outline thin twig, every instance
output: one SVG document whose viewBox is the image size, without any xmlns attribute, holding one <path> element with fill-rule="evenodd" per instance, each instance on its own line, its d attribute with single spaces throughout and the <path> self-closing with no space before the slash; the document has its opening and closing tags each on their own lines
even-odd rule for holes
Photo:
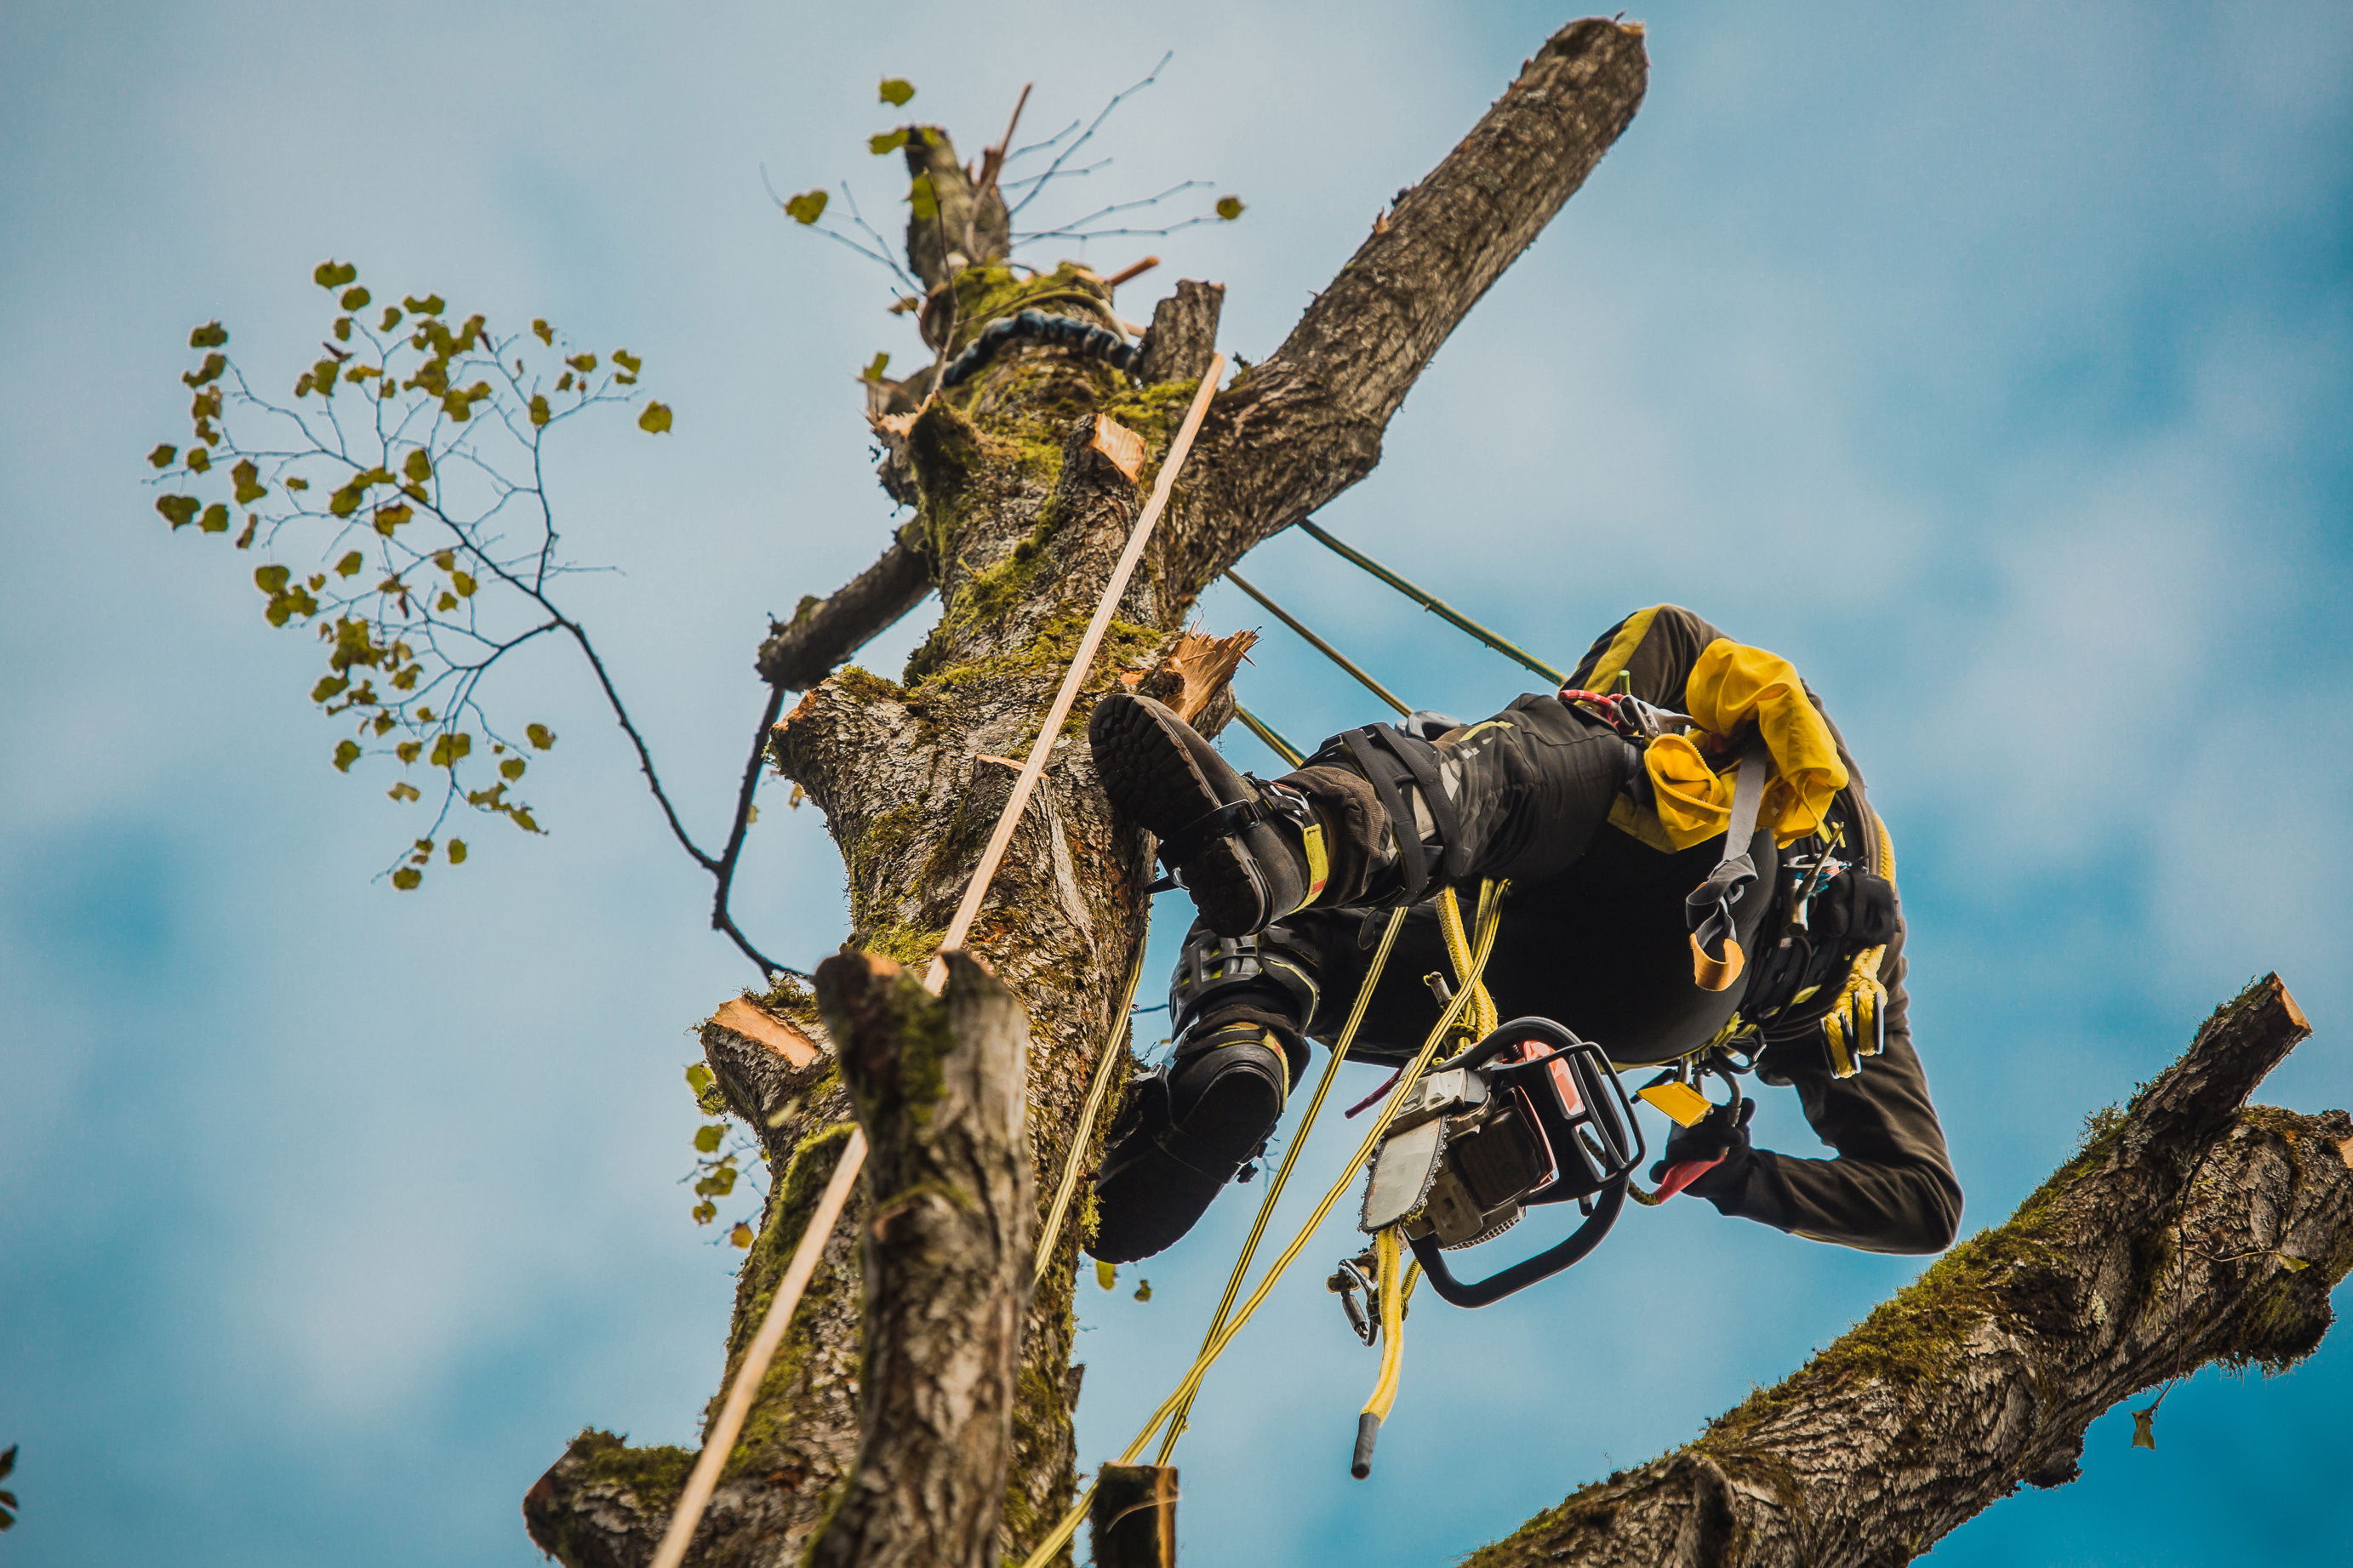
<svg viewBox="0 0 2353 1568">
<path fill-rule="evenodd" d="M 1155 81 L 1158 74 L 1173 58 L 1173 50 L 1165 53 L 1145 77 L 1113 97 L 1081 135 L 1059 152 L 1042 176 L 1008 216 L 1016 216 L 1050 184 L 1052 178 L 1061 170 L 1068 160 L 1088 142 L 1115 110 L 1129 97 Z"/>
</svg>

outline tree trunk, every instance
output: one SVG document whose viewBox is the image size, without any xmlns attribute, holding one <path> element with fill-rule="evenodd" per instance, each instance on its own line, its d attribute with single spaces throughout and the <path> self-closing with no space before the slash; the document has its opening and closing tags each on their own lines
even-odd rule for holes
<svg viewBox="0 0 2353 1568">
<path fill-rule="evenodd" d="M 2086 1146 L 2000 1226 L 1971 1239 L 1779 1385 L 1754 1395 L 1680 1451 L 1586 1489 L 1467 1560 L 1466 1567 L 1687 1568 L 1877 1568 L 1908 1562 L 2021 1482 L 2051 1488 L 2075 1479 L 2086 1426 L 2126 1395 L 2214 1362 L 2280 1371 L 2316 1350 L 2332 1320 L 2329 1291 L 2353 1267 L 2353 1119 L 2339 1110 L 2312 1117 L 2244 1103 L 2249 1093 L 2308 1031 L 2303 1016 L 2274 975 L 2260 981 L 2210 1019 L 2189 1051 L 2123 1111 L 2097 1118 Z"/>
<path fill-rule="evenodd" d="M 847 865 L 855 947 L 913 966 L 931 958 L 1039 721 L 1205 364 L 1215 333 L 1218 290 L 1186 283 L 1156 314 L 1140 386 L 1100 363 L 1041 344 L 1015 345 L 949 395 L 931 398 L 932 372 L 873 389 L 885 488 L 917 509 L 888 556 L 841 601 L 805 606 L 762 660 L 775 685 L 796 685 L 909 606 L 910 562 L 920 558 L 942 603 L 941 619 L 897 683 L 849 668 L 816 685 L 776 730 L 778 763 L 822 809 Z M 1448 333 L 1575 191 L 1636 111 L 1647 73 L 1639 27 L 1590 19 L 1560 31 L 1430 178 L 1402 195 L 1276 353 L 1220 393 L 1090 679 L 1087 692 L 1178 679 L 1162 668 L 1198 592 L 1246 551 L 1337 494 L 1374 467 L 1386 425 Z M 1083 745 L 1083 702 L 1013 841 L 969 943 L 1029 1016 L 1028 1109 L 1035 1195 L 1051 1193 L 1098 1051 L 1115 1040 L 1121 984 L 1143 942 L 1149 847 L 1110 814 Z M 849 1484 L 860 1431 L 855 1236 L 870 1222 L 857 1209 L 834 1237 L 725 1474 L 691 1561 L 714 1566 L 796 1561 Z M 1002 204 L 971 187 L 943 132 L 930 127 L 909 140 L 909 165 L 929 181 L 940 216 L 911 231 L 910 261 L 932 292 L 918 320 L 944 358 L 966 348 L 983 324 L 1031 305 L 1113 326 L 1109 289 L 1081 266 L 1021 279 L 1004 264 Z M 824 1056 L 797 1067 L 715 1023 L 704 1043 L 731 1101 L 758 1129 L 778 1178 L 739 1288 L 729 1370 L 752 1333 L 848 1129 L 847 1106 Z M 1007 1551 L 1026 1553 L 1072 1500 L 1074 1223 L 1039 1278 L 1023 1329 L 1002 1517 Z M 692 1457 L 586 1432 L 534 1487 L 524 1508 L 535 1542 L 575 1568 L 643 1563 Z M 829 1040 L 811 997 L 788 984 L 761 1000 L 821 1051 Z M 1143 437 L 1144 463 L 1134 465 L 1122 429 Z"/>
</svg>

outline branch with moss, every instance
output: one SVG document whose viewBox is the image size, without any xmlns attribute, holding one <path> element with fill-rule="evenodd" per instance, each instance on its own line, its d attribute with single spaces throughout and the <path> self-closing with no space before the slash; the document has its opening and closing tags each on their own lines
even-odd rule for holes
<svg viewBox="0 0 2353 1568">
<path fill-rule="evenodd" d="M 2086 1427 L 2117 1402 L 2211 1364 L 2281 1372 L 2316 1349 L 2332 1321 L 2330 1290 L 2353 1267 L 2353 1118 L 2337 1110 L 2314 1116 L 2246 1104 L 2248 1094 L 2309 1030 L 2277 976 L 2266 976 L 2210 1018 L 2187 1053 L 2122 1110 L 2095 1116 L 2085 1146 L 2000 1226 L 1978 1234 L 1777 1387 L 1758 1392 L 1678 1452 L 1588 1488 L 1468 1559 L 1468 1568 L 1681 1563 L 1881 1565 L 1908 1561 L 2021 1483 L 2054 1488 L 2076 1478 Z M 2155 1405 L 2137 1413 L 2146 1447 Z"/>
</svg>

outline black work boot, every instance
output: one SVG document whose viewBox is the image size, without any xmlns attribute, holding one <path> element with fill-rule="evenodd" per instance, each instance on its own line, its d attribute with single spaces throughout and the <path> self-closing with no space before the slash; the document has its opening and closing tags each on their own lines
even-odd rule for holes
<svg viewBox="0 0 2353 1568">
<path fill-rule="evenodd" d="M 1193 899 L 1204 924 L 1220 936 L 1245 937 L 1303 906 L 1322 890 L 1327 869 L 1322 827 L 1302 795 L 1240 774 L 1200 736 L 1166 707 L 1148 698 L 1119 691 L 1102 700 L 1092 716 L 1088 731 L 1097 772 L 1114 806 L 1158 837 L 1160 857 Z"/>
<path fill-rule="evenodd" d="M 1112 1134 L 1110 1149 L 1095 1183 L 1098 1225 L 1087 1249 L 1096 1258 L 1115 1264 L 1146 1258 L 1166 1248 L 1189 1231 L 1225 1184 L 1261 1150 L 1279 1120 L 1295 1070 L 1284 1049 L 1262 1025 L 1238 1021 L 1187 1036 L 1167 1070 L 1148 1075 L 1135 1083 Z"/>
</svg>

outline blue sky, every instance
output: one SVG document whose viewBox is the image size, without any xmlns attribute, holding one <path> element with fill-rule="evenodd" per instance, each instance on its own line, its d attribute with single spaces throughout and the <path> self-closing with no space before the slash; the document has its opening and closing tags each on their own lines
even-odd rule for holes
<svg viewBox="0 0 2353 1568">
<path fill-rule="evenodd" d="M 886 211 L 874 80 L 912 77 L 920 110 L 976 145 L 1031 79 L 1033 125 L 1086 111 L 1173 47 L 1172 66 L 1113 123 L 1107 195 L 1199 177 L 1250 203 L 1241 222 L 1090 251 L 1107 268 L 1153 247 L 1169 263 L 1123 297 L 1136 315 L 1177 275 L 1228 284 L 1225 347 L 1262 357 L 1391 195 L 1438 159 L 1567 13 L 1522 4 L 817 5 L 15 5 L 0 23 L 0 1445 L 21 1441 L 25 1517 L 0 1557 L 30 1564 L 528 1564 L 519 1496 L 582 1424 L 682 1441 L 715 1376 L 733 1257 L 686 1222 L 689 1027 L 744 978 L 573 668 L 553 656 L 516 668 L 513 690 L 566 736 L 536 795 L 551 839 L 480 832 L 474 862 L 404 896 L 369 879 L 411 828 L 374 784 L 332 772 L 309 650 L 264 626 L 240 563 L 155 519 L 141 456 L 184 431 L 185 331 L 219 316 L 246 363 L 291 376 L 322 326 L 307 273 L 333 254 L 386 290 L 436 289 L 511 324 L 536 315 L 642 353 L 674 435 L 571 442 L 553 480 L 575 558 L 617 567 L 576 593 L 700 827 L 715 830 L 760 696 L 747 668 L 765 618 L 862 567 L 887 531 L 849 377 L 878 349 L 910 350 L 881 270 L 785 224 L 762 195 L 853 175 Z M 1323 514 L 1328 527 L 1559 658 L 1630 606 L 1672 598 L 1797 661 L 1829 698 L 1894 825 L 1914 935 L 1915 1023 L 1977 1224 L 1995 1222 L 2070 1149 L 2083 1118 L 2169 1060 L 2212 1004 L 2275 967 L 2318 1028 L 2264 1095 L 2305 1110 L 2353 1102 L 2344 952 L 2353 666 L 2344 637 L 2353 417 L 2353 13 L 2327 5 L 1736 5 L 1651 6 L 1650 100 L 1588 187 L 1449 344 L 1393 427 L 1381 469 Z M 1636 1215 L 1577 1274 L 1482 1313 L 1418 1312 L 1377 1481 L 1345 1478 L 1353 1414 L 1374 1373 L 1304 1265 L 1214 1376 L 1181 1455 L 1187 1561 L 1444 1563 L 1605 1469 L 1647 1458 L 1800 1361 L 1917 1270 L 1720 1220 L 1696 1203 Z M 2208 1564 L 2353 1557 L 2333 1468 L 2353 1349 L 2337 1341 L 2284 1379 L 2199 1378 L 2168 1396 L 2150 1455 L 2116 1415 L 2094 1426 L 2079 1484 L 2001 1503 L 1938 1548 L 1952 1563 Z M 1146 1269 L 1154 1300 L 1088 1293 L 1087 1457 L 1117 1448 L 1187 1361 L 1245 1215 L 1227 1211 Z M 1254 556 L 1251 572 L 1423 704 L 1471 713 L 1516 693 L 1515 673 L 1296 538 Z M 741 912 L 772 950 L 812 959 L 841 934 L 840 871 L 818 820 L 774 797 L 755 831 Z M 1244 697 L 1295 738 L 1363 721 L 1368 704 L 1272 627 Z M 1262 619 L 1222 590 L 1204 605 L 1215 630 Z M 1806 1149 L 1793 1108 L 1773 1104 L 1765 1142 Z"/>
</svg>

